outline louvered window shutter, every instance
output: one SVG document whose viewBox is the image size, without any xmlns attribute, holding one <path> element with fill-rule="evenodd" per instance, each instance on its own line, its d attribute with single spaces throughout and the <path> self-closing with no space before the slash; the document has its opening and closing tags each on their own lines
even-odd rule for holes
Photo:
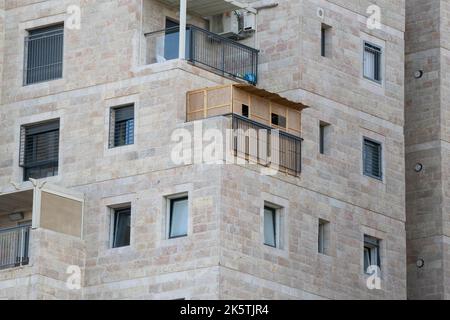
<svg viewBox="0 0 450 320">
<path fill-rule="evenodd" d="M 381 144 L 375 142 L 370 140 L 365 139 L 364 142 L 363 158 L 364 166 L 364 174 L 378 179 L 382 179 L 382 148 Z"/>
<path fill-rule="evenodd" d="M 21 127 L 20 165 L 24 168 L 24 180 L 28 180 L 28 178 L 33 178 L 37 179 L 55 175 L 57 174 L 59 153 L 59 120 L 39 124 Z"/>
</svg>

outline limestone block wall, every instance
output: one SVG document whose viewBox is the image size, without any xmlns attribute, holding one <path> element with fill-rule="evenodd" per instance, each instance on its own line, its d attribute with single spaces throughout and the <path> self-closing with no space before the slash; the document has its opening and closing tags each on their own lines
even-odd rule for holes
<svg viewBox="0 0 450 320">
<path fill-rule="evenodd" d="M 408 253 L 408 297 L 412 299 L 448 299 L 449 264 L 447 249 L 449 232 L 447 167 L 449 162 L 448 143 L 448 112 L 446 107 L 448 99 L 448 70 L 449 66 L 448 53 L 448 19 L 446 15 L 450 6 L 447 1 L 425 1 L 416 0 L 407 2 L 406 45 L 406 75 L 407 79 L 405 111 L 406 117 L 405 133 L 406 137 L 406 181 L 407 189 L 406 198 Z M 422 172 L 415 172 L 414 167 L 419 163 L 423 165 Z M 421 259 L 425 261 L 423 268 L 417 268 L 416 262 Z M 413 75 L 418 71 L 422 71 L 424 76 L 417 78 Z"/>
<path fill-rule="evenodd" d="M 66 31 L 64 79 L 22 87 L 23 37 L 27 28 L 64 19 L 68 1 L 6 1 L 5 26 L 5 66 L 2 85 L 0 175 L 0 186 L 21 180 L 22 170 L 18 164 L 20 125 L 60 117 L 60 175 L 47 179 L 52 183 L 83 192 L 86 197 L 84 228 L 85 259 L 68 260 L 64 249 L 42 247 L 38 252 L 44 257 L 53 253 L 58 260 L 56 271 L 41 261 L 43 279 L 36 279 L 30 271 L 11 270 L 2 275 L 11 281 L 21 272 L 30 274 L 20 276 L 17 281 L 35 281 L 40 288 L 25 286 L 12 292 L 11 282 L 0 282 L 0 291 L 16 297 L 66 298 L 81 294 L 64 291 L 61 285 L 66 264 L 74 262 L 84 266 L 82 298 L 92 299 L 159 298 L 286 298 L 290 299 L 339 298 L 406 298 L 403 112 L 403 1 L 376 1 L 386 12 L 383 31 L 368 31 L 365 25 L 364 11 L 370 2 L 360 1 L 356 9 L 353 1 L 279 1 L 279 7 L 259 12 L 257 45 L 261 50 L 259 85 L 311 106 L 302 116 L 303 170 L 300 178 L 282 176 L 264 177 L 252 169 L 238 166 L 190 165 L 175 165 L 170 157 L 174 143 L 170 138 L 175 129 L 194 130 L 194 123 L 185 123 L 185 100 L 187 91 L 230 82 L 228 80 L 180 61 L 144 66 L 138 64 L 139 49 L 140 1 L 96 1 L 80 3 L 82 11 L 81 30 Z M 265 196 L 276 198 L 289 206 L 289 219 L 286 223 L 286 248 L 281 252 L 269 250 L 261 244 L 259 213 Z M 169 241 L 164 238 L 165 196 L 189 191 L 191 208 L 190 237 Z M 134 102 L 136 116 L 134 145 L 113 149 L 108 148 L 109 108 Z M 369 233 L 383 239 L 383 290 L 371 293 L 366 289 L 362 263 L 363 233 Z M 109 247 L 109 205 L 132 203 L 132 234 L 130 247 L 115 249 Z M 362 42 L 365 38 L 382 43 L 386 49 L 385 81 L 381 87 L 362 80 Z M 385 177 L 382 182 L 362 176 L 362 136 L 370 137 L 383 143 Z M 329 60 L 320 57 L 320 20 L 316 14 L 317 7 L 323 7 L 326 13 L 324 22 L 334 27 L 333 57 Z M 329 257 L 317 255 L 317 222 L 320 217 L 332 222 L 332 252 Z M 332 138 L 329 155 L 318 153 L 319 120 L 332 124 Z M 228 121 L 220 118 L 206 121 L 206 127 L 223 129 Z M 156 11 L 148 10 L 149 15 L 152 21 Z"/>
<path fill-rule="evenodd" d="M 31 231 L 30 242 L 30 261 L 29 265 L 13 269 L 8 269 L 0 271 L 0 298 L 20 300 L 27 299 L 82 299 L 82 290 L 72 290 L 66 285 L 67 281 L 71 274 L 67 272 L 69 266 L 76 266 L 80 267 L 81 273 L 81 285 L 83 285 L 84 274 L 85 252 L 84 242 L 80 239 L 57 233 L 43 229 L 36 229 Z"/>
<path fill-rule="evenodd" d="M 225 166 L 222 184 L 222 214 L 221 235 L 222 251 L 220 265 L 225 268 L 224 283 L 221 287 L 221 294 L 227 297 L 237 295 L 242 297 L 247 294 L 252 297 L 262 296 L 276 298 L 369 299 L 404 299 L 406 295 L 405 244 L 404 221 L 368 210 L 314 191 L 303 185 L 303 181 L 288 181 L 283 174 L 272 177 L 260 175 L 259 172 L 233 165 Z M 367 289 L 362 261 L 363 251 L 362 240 L 365 234 L 371 234 L 382 239 L 381 254 L 383 278 L 381 291 Z M 281 249 L 274 249 L 264 245 L 261 214 L 265 202 L 283 207 L 283 220 L 280 233 L 284 243 Z M 317 241 L 319 218 L 331 222 L 331 245 L 329 254 L 323 255 L 318 253 Z M 239 287 L 232 287 L 240 278 L 242 274 L 258 278 L 267 284 L 256 290 L 249 280 L 244 281 Z M 305 174 L 304 179 L 308 179 L 309 175 Z"/>
</svg>

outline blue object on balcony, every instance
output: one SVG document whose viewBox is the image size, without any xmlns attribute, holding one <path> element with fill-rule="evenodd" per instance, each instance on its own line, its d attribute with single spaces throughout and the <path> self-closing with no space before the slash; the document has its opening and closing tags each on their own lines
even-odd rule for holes
<svg viewBox="0 0 450 320">
<path fill-rule="evenodd" d="M 256 84 L 256 75 L 252 73 L 247 73 L 246 75 L 245 73 L 244 80 L 249 82 L 253 84 Z"/>
</svg>

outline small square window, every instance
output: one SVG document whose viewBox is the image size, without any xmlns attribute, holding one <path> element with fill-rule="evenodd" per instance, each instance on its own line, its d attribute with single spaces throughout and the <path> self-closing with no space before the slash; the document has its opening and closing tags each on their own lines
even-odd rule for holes
<svg viewBox="0 0 450 320">
<path fill-rule="evenodd" d="M 126 206 L 128 207 L 114 208 L 112 210 L 112 242 L 112 248 L 116 248 L 128 246 L 130 245 L 131 225 L 131 206 Z"/>
<path fill-rule="evenodd" d="M 368 268 L 371 266 L 376 266 L 380 268 L 381 268 L 380 249 L 380 240 L 376 238 L 366 235 L 364 235 L 364 272 L 367 273 Z"/>
<path fill-rule="evenodd" d="M 380 180 L 382 180 L 383 175 L 382 168 L 382 145 L 378 142 L 365 138 L 364 137 L 363 148 L 363 165 L 364 175 Z"/>
<path fill-rule="evenodd" d="M 242 104 L 242 116 L 247 117 L 248 119 L 249 115 L 249 106 L 244 104 Z"/>
<path fill-rule="evenodd" d="M 382 49 L 375 45 L 371 44 L 367 42 L 364 42 L 364 62 L 363 60 L 364 77 L 370 80 L 380 83 L 382 79 L 381 74 L 382 69 L 381 65 L 382 59 Z"/>
<path fill-rule="evenodd" d="M 116 107 L 111 109 L 110 130 L 110 148 L 118 147 L 123 146 L 130 145 L 134 144 L 134 123 L 135 125 L 134 116 L 134 105 L 126 105 L 128 106 Z"/>
<path fill-rule="evenodd" d="M 286 128 L 286 117 L 279 115 L 275 113 L 272 113 L 271 117 L 272 121 L 272 124 L 279 127 Z"/>
<path fill-rule="evenodd" d="M 189 216 L 188 207 L 188 197 L 180 197 L 182 198 L 168 199 L 170 205 L 169 212 L 169 229 L 168 235 L 169 239 L 184 237 L 188 236 L 188 220 Z"/>
</svg>

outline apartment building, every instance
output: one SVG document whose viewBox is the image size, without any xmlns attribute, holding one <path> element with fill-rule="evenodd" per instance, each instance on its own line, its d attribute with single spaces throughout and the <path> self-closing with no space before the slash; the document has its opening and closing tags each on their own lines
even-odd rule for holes
<svg viewBox="0 0 450 320">
<path fill-rule="evenodd" d="M 407 2 L 406 39 L 406 92 L 405 111 L 406 121 L 405 132 L 406 154 L 406 196 L 408 271 L 408 297 L 412 299 L 450 299 L 449 257 L 448 253 L 449 235 L 448 195 L 449 186 L 448 181 L 449 145 L 448 110 L 447 103 L 449 94 L 448 81 L 449 59 L 448 36 L 449 26 L 448 21 L 449 1 L 426 1 L 414 0 Z"/>
<path fill-rule="evenodd" d="M 405 1 L 299 0 L 256 1 L 194 0 L 69 0 L 1 0 L 0 5 L 0 123 L 0 298 L 11 299 L 403 299 L 407 298 L 406 273 L 404 103 L 404 47 Z M 213 139 L 230 156 L 241 161 L 208 163 L 202 156 Z M 375 3 L 382 11 L 380 28 L 368 27 L 368 8 Z M 368 287 L 370 268 L 374 266 L 381 282 L 379 288 Z"/>
</svg>

